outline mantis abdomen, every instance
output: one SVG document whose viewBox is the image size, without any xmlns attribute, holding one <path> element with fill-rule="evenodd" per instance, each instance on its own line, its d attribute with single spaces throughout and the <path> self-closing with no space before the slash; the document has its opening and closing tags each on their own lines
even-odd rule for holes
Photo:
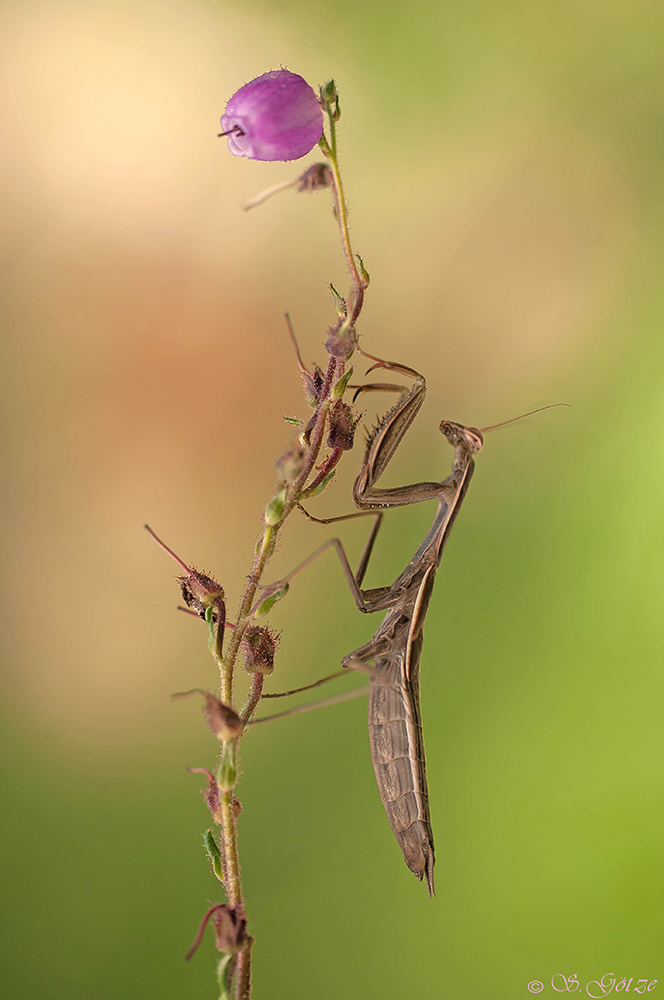
<svg viewBox="0 0 664 1000">
<path fill-rule="evenodd" d="M 413 643 L 419 648 L 410 650 L 409 662 L 410 676 L 405 677 L 406 653 L 387 657 L 376 657 L 374 661 L 375 676 L 370 680 L 368 717 L 371 754 L 379 792 L 389 821 L 408 866 L 420 879 L 425 878 L 430 894 L 434 895 L 433 877 L 434 849 L 428 799 L 425 757 L 419 701 L 419 663 L 422 641 L 421 634 Z"/>
</svg>

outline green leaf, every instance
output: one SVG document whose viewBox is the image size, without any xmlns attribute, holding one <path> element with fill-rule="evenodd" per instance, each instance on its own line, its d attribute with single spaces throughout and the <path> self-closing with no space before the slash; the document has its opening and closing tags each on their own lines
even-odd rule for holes
<svg viewBox="0 0 664 1000">
<path fill-rule="evenodd" d="M 349 381 L 355 368 L 351 367 L 349 369 L 335 384 L 332 391 L 332 399 L 337 400 L 343 397 Z"/>
<path fill-rule="evenodd" d="M 260 604 L 253 615 L 253 619 L 255 620 L 268 614 L 272 607 L 288 593 L 290 585 L 286 584 L 285 585 L 267 596 Z"/>
<path fill-rule="evenodd" d="M 224 879 L 223 874 L 221 854 L 212 830 L 208 829 L 204 835 L 204 845 L 215 874 L 219 881 L 223 883 Z"/>
<path fill-rule="evenodd" d="M 329 282 L 329 287 L 337 314 L 343 320 L 347 315 L 347 305 L 345 300 L 337 290 L 333 284 Z"/>
<path fill-rule="evenodd" d="M 363 259 L 360 254 L 356 254 L 359 264 L 360 271 L 366 288 L 370 283 L 370 276 L 368 272 L 365 267 Z"/>
</svg>

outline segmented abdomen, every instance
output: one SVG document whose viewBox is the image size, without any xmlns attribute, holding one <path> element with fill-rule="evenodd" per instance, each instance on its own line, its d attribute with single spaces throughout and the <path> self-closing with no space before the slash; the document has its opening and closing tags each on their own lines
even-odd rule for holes
<svg viewBox="0 0 664 1000">
<path fill-rule="evenodd" d="M 411 677 L 405 678 L 404 656 L 374 659 L 374 667 L 379 674 L 370 681 L 368 717 L 371 754 L 378 787 L 385 810 L 408 867 L 421 879 L 425 878 L 430 895 L 434 895 L 433 873 L 434 859 L 433 835 L 429 810 L 426 768 L 419 699 L 419 660 L 422 638 L 420 634 L 415 642 L 419 648 L 410 650 Z"/>
</svg>

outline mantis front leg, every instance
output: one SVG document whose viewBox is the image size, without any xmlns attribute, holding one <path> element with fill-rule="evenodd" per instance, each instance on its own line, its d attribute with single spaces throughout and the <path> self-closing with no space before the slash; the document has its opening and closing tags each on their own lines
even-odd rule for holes
<svg viewBox="0 0 664 1000">
<path fill-rule="evenodd" d="M 369 371 L 379 368 L 403 374 L 415 380 L 410 390 L 403 395 L 369 435 L 361 469 L 353 488 L 353 500 L 356 506 L 362 510 L 388 509 L 439 497 L 441 483 L 427 482 L 389 489 L 376 489 L 375 484 L 383 474 L 422 406 L 426 393 L 425 377 L 410 367 L 373 358 L 377 362 Z M 371 384 L 359 389 L 357 393 L 376 390 L 399 389 L 403 387 Z"/>
</svg>

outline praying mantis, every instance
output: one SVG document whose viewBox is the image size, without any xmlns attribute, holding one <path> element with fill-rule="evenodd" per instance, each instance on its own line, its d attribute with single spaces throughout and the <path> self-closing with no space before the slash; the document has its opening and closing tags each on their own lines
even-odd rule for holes
<svg viewBox="0 0 664 1000">
<path fill-rule="evenodd" d="M 283 588 L 298 571 L 332 545 L 338 553 L 355 604 L 362 613 L 387 612 L 370 641 L 343 657 L 341 666 L 368 672 L 368 720 L 371 755 L 381 800 L 407 866 L 421 880 L 425 880 L 430 896 L 434 895 L 434 842 L 430 815 L 419 689 L 419 672 L 423 641 L 423 626 L 446 541 L 462 506 L 474 471 L 474 457 L 484 445 L 483 431 L 491 430 L 521 417 L 480 429 L 444 420 L 438 428 L 455 450 L 450 475 L 437 482 L 425 482 L 389 489 L 375 487 L 423 404 L 426 391 L 425 377 L 410 367 L 364 355 L 376 362 L 368 373 L 379 367 L 414 379 L 411 389 L 389 384 L 368 384 L 357 391 L 401 390 L 402 395 L 369 435 L 361 467 L 353 488 L 353 499 L 360 512 L 334 518 L 317 519 L 300 507 L 309 520 L 325 525 L 373 513 L 377 517 L 354 574 L 339 538 L 330 539 L 273 588 Z M 408 564 L 391 585 L 372 589 L 361 588 L 384 510 L 434 499 L 439 505 L 426 536 Z M 314 704 L 334 704 L 363 693 L 361 688 Z M 340 675 L 336 673 L 297 691 L 303 691 Z M 308 711 L 309 704 L 290 711 Z"/>
<path fill-rule="evenodd" d="M 420 409 L 426 393 L 425 377 L 407 366 L 371 358 L 377 362 L 369 371 L 381 368 L 414 378 L 410 392 L 397 385 L 365 385 L 358 391 L 402 389 L 402 396 L 369 435 L 360 471 L 353 488 L 353 501 L 361 512 L 332 519 L 314 518 L 301 508 L 308 518 L 324 525 L 374 512 L 377 516 L 356 572 L 352 571 L 340 539 L 327 541 L 313 556 L 331 545 L 336 549 L 356 605 L 362 613 L 387 612 L 371 640 L 343 658 L 342 666 L 361 670 L 373 659 L 373 667 L 369 669 L 368 720 L 372 760 L 381 800 L 408 867 L 420 880 L 424 878 L 431 897 L 434 893 L 434 844 L 430 815 L 419 694 L 419 671 L 423 640 L 423 626 L 445 543 L 463 502 L 474 470 L 474 455 L 483 447 L 482 431 L 448 421 L 440 423 L 440 430 L 455 450 L 451 473 L 440 482 L 425 482 L 389 489 L 375 487 Z M 361 587 L 384 510 L 432 499 L 438 500 L 438 509 L 428 533 L 407 566 L 390 586 L 365 590 Z M 279 583 L 285 584 L 304 564 Z"/>
</svg>

